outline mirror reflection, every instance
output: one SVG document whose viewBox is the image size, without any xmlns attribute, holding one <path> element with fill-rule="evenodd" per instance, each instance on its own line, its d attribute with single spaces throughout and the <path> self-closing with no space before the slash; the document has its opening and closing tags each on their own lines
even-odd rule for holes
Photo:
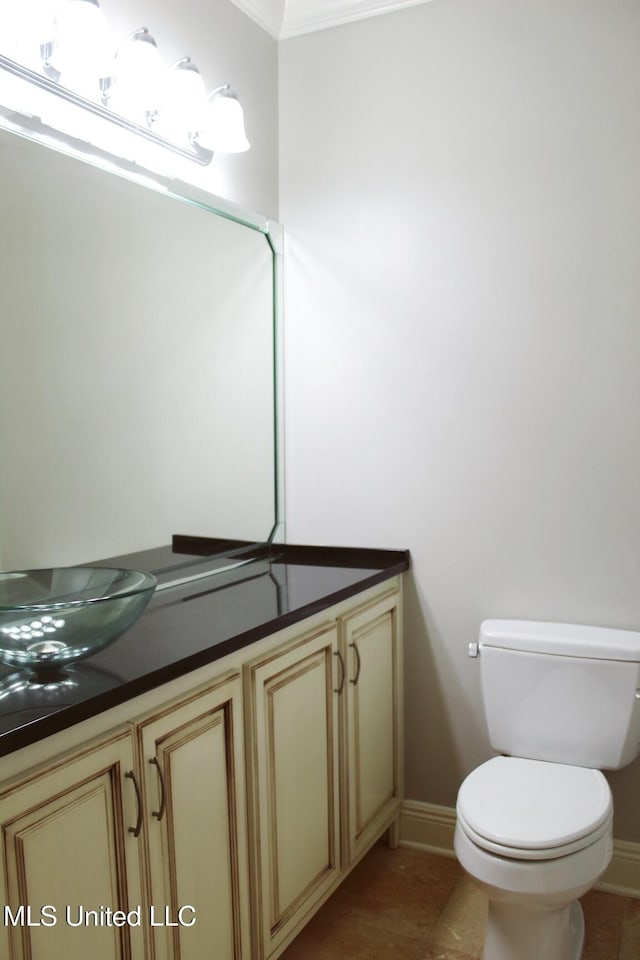
<svg viewBox="0 0 640 960">
<path fill-rule="evenodd" d="M 275 522 L 274 335 L 273 253 L 264 233 L 172 192 L 150 189 L 11 132 L 0 129 L 0 569 L 58 566 L 148 549 L 169 542 L 173 533 L 256 541 L 268 540 Z"/>
</svg>

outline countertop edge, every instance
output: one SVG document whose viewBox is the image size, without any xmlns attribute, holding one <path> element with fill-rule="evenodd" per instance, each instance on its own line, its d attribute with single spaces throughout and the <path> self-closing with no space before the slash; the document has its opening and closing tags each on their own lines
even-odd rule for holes
<svg viewBox="0 0 640 960">
<path fill-rule="evenodd" d="M 204 649 L 195 654 L 165 666 L 45 717 L 34 720 L 0 736 L 0 756 L 6 756 L 100 714 L 242 649 L 257 641 L 313 616 L 408 570 L 410 565 L 409 551 L 381 550 L 362 548 L 322 547 L 301 545 L 271 544 L 268 551 L 270 561 L 325 566 L 356 567 L 376 571 L 353 584 L 329 593 L 314 601 Z"/>
</svg>

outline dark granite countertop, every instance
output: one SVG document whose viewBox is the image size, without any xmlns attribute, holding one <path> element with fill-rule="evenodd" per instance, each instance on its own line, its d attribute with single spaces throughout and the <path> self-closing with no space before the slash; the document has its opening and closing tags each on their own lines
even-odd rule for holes
<svg viewBox="0 0 640 960">
<path fill-rule="evenodd" d="M 143 615 L 123 637 L 101 652 L 69 669 L 67 682 L 36 687 L 26 683 L 26 673 L 0 667 L 0 756 L 6 755 L 210 663 L 361 592 L 410 568 L 408 551 L 277 545 L 228 544 L 224 556 L 204 557 L 209 542 L 175 537 L 172 546 L 102 562 L 106 564 L 154 571 L 160 586 Z M 167 588 L 167 584 L 194 574 L 200 578 Z M 235 563 L 242 565 L 213 574 L 214 569 Z"/>
</svg>

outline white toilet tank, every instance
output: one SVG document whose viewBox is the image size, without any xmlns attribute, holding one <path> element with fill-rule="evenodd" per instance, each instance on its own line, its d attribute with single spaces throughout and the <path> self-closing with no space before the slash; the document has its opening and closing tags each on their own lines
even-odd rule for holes
<svg viewBox="0 0 640 960">
<path fill-rule="evenodd" d="M 519 757 L 551 761 L 601 769 L 617 769 L 630 763 L 640 752 L 640 633 L 624 630 L 530 621 L 486 620 L 481 624 L 478 649 L 484 705 L 492 747 L 498 752 Z"/>
</svg>

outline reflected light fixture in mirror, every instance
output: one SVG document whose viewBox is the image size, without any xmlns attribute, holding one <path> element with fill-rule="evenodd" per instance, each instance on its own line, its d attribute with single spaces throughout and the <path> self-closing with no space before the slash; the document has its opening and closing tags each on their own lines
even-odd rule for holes
<svg viewBox="0 0 640 960">
<path fill-rule="evenodd" d="M 40 0 L 6 0 L 0 19 L 0 68 L 100 117 L 203 165 L 210 163 L 214 152 L 241 152 L 249 148 L 240 102 L 228 85 L 216 88 L 207 99 L 205 80 L 189 57 L 182 58 L 169 69 L 162 65 L 155 40 L 146 27 L 141 27 L 118 44 L 101 9 L 99 0 L 62 0 L 48 4 Z"/>
</svg>

